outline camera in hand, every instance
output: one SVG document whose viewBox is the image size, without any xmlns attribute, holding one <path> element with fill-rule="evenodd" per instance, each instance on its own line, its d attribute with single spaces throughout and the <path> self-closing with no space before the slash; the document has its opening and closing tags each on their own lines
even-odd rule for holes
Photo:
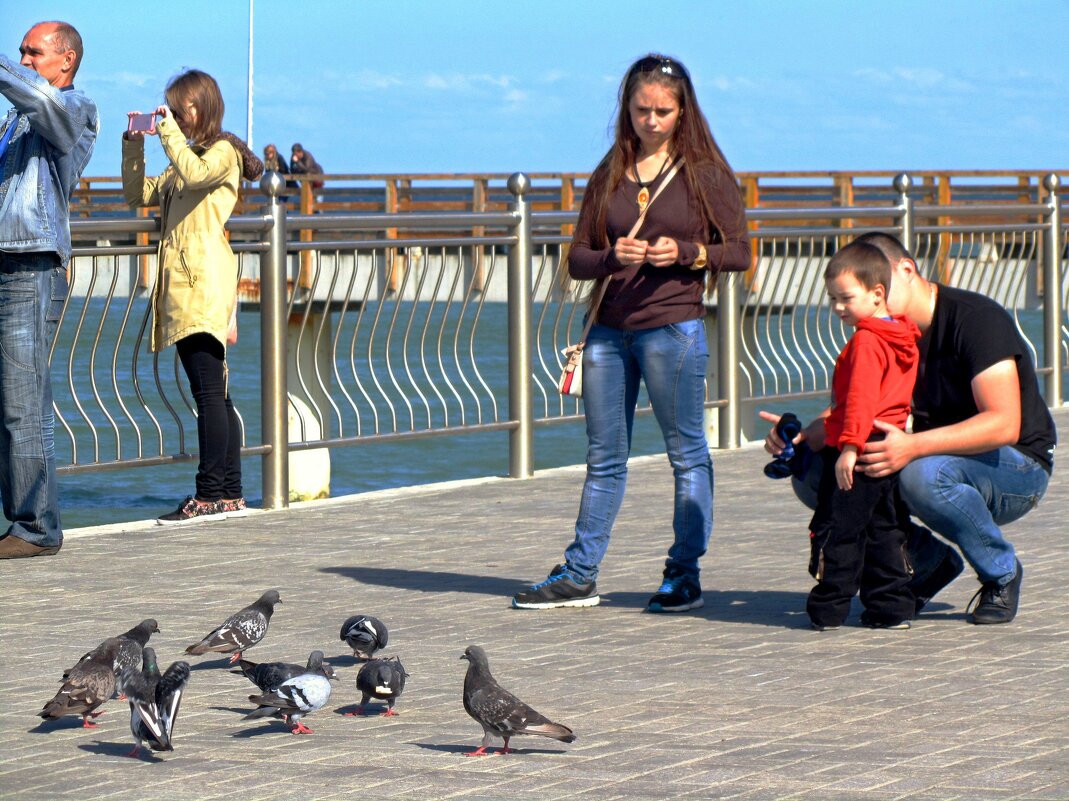
<svg viewBox="0 0 1069 801">
<path fill-rule="evenodd" d="M 136 112 L 129 112 L 128 131 L 150 134 L 155 133 L 156 125 L 157 112 L 146 113 Z"/>
<path fill-rule="evenodd" d="M 780 454 L 764 467 L 764 474 L 770 478 L 781 479 L 794 475 L 799 478 L 803 477 L 808 467 L 811 455 L 811 451 L 804 442 L 794 445 L 793 441 L 802 431 L 802 424 L 795 414 L 786 412 L 776 424 L 776 434 L 785 444 Z"/>
</svg>

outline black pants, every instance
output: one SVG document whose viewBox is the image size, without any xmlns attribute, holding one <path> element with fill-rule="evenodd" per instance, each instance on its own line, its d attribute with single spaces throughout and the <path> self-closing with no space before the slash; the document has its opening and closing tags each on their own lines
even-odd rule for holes
<svg viewBox="0 0 1069 801">
<path fill-rule="evenodd" d="M 905 547 L 906 535 L 900 523 L 900 505 L 897 499 L 897 474 L 881 478 L 871 478 L 855 472 L 853 489 L 841 491 L 836 484 L 834 465 L 840 454 L 838 448 L 826 447 L 819 453 L 823 466 L 817 509 L 811 521 L 812 545 L 810 571 L 818 581 L 807 600 L 807 611 L 814 624 L 825 626 L 841 625 L 847 617 L 852 597 L 860 590 L 861 602 L 877 622 L 892 625 L 913 618 L 916 603 L 908 587 L 911 572 Z"/>
<path fill-rule="evenodd" d="M 198 439 L 200 459 L 196 481 L 196 496 L 199 500 L 210 501 L 243 497 L 240 460 L 241 430 L 239 419 L 227 391 L 227 376 L 224 346 L 210 334 L 198 333 L 177 341 L 178 353 L 190 383 L 191 390 L 197 407 Z"/>
</svg>

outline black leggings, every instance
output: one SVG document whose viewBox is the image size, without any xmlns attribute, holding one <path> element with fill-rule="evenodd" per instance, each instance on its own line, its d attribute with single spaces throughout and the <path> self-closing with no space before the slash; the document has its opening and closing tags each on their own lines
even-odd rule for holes
<svg viewBox="0 0 1069 801">
<path fill-rule="evenodd" d="M 198 439 L 200 459 L 196 480 L 196 498 L 203 501 L 243 498 L 240 457 L 241 435 L 240 423 L 227 390 L 227 376 L 224 346 L 210 334 L 197 333 L 176 342 L 178 353 L 190 383 L 191 390 L 197 407 Z"/>
</svg>

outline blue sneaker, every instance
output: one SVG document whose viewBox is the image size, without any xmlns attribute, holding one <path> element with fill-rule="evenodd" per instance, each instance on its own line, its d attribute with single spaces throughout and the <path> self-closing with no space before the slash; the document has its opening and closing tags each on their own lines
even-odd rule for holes
<svg viewBox="0 0 1069 801">
<path fill-rule="evenodd" d="M 683 612 L 702 607 L 704 602 L 700 585 L 697 578 L 669 567 L 665 572 L 664 580 L 657 592 L 650 599 L 647 606 L 647 611 L 655 613 L 670 612 Z"/>
<path fill-rule="evenodd" d="M 518 609 L 546 609 L 564 607 L 586 607 L 599 605 L 600 601 L 595 581 L 584 583 L 577 582 L 564 565 L 556 565 L 547 579 L 515 595 L 512 600 L 512 607 Z"/>
</svg>

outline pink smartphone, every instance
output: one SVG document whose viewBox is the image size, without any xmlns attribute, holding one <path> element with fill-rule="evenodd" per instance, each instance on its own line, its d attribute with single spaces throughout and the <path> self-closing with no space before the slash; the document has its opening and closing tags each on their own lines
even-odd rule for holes
<svg viewBox="0 0 1069 801">
<path fill-rule="evenodd" d="M 128 131 L 133 132 L 140 132 L 148 134 L 154 134 L 156 129 L 156 122 L 157 112 L 146 113 L 134 112 L 128 112 L 129 121 L 128 126 Z"/>
</svg>

